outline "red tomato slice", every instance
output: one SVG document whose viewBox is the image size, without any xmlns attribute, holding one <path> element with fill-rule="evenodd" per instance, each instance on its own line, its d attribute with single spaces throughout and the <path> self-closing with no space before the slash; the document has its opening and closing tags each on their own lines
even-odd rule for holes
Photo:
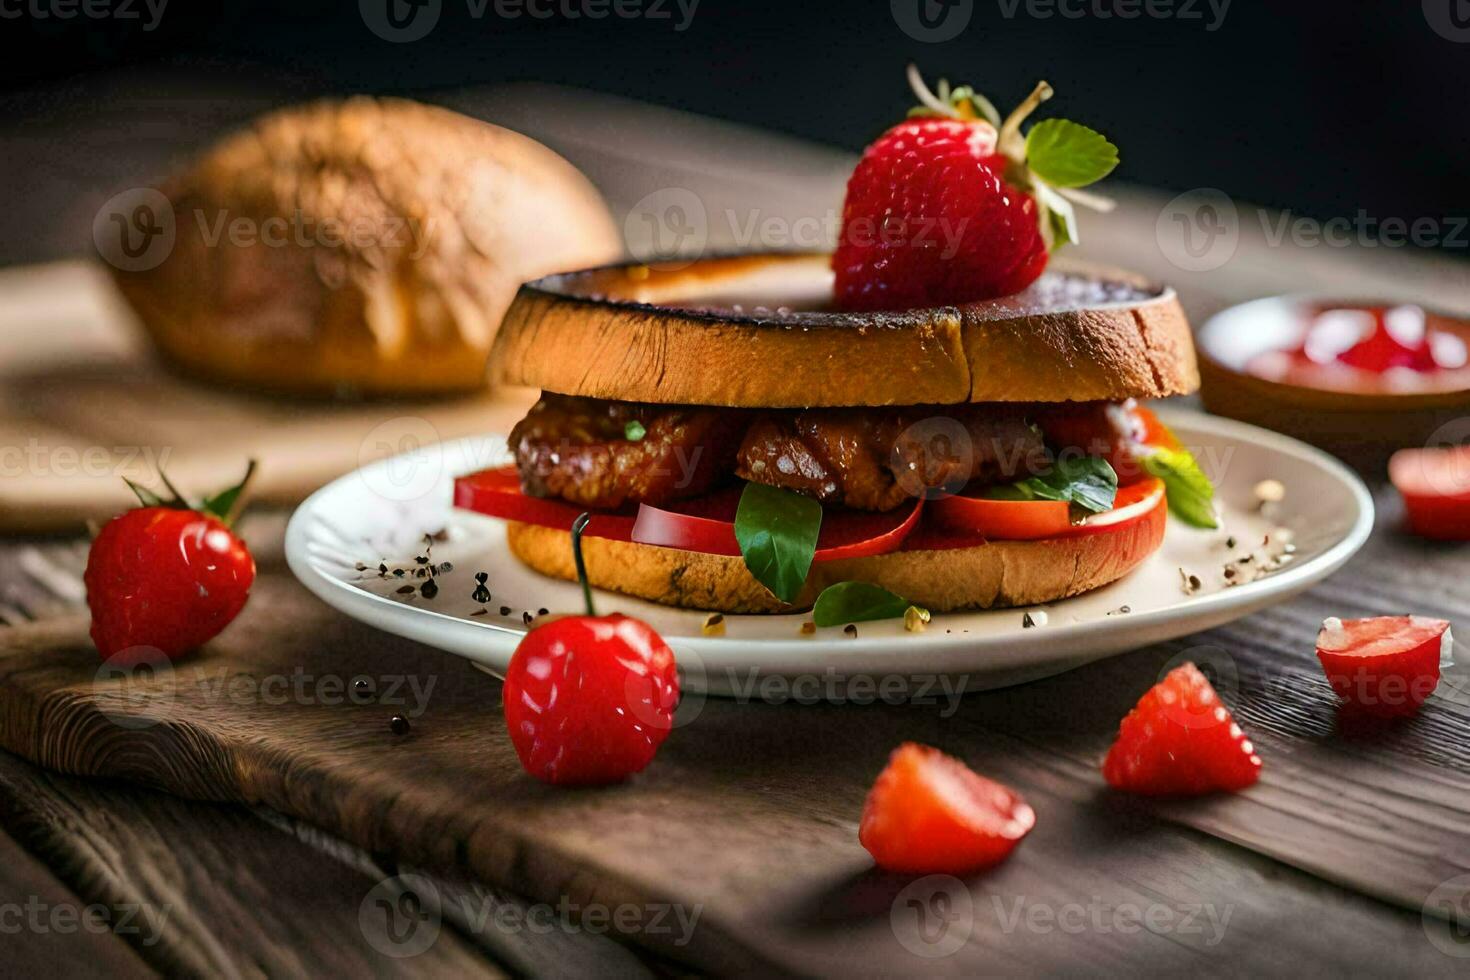
<svg viewBox="0 0 1470 980">
<path fill-rule="evenodd" d="M 521 491 L 519 475 L 514 465 L 480 471 L 455 479 L 454 506 L 506 520 L 568 530 L 576 518 L 586 510 L 559 500 L 533 497 Z M 630 541 L 634 523 L 634 513 L 621 512 L 594 512 L 584 533 L 588 536 Z"/>
<path fill-rule="evenodd" d="M 1179 442 L 1150 409 L 1130 400 L 1120 403 L 1097 402 L 1049 409 L 1042 413 L 1039 423 L 1048 441 L 1059 454 L 1070 451 L 1105 457 L 1117 473 L 1121 485 L 1134 483 L 1147 477 L 1140 463 L 1139 447 L 1181 448 Z"/>
<path fill-rule="evenodd" d="M 1317 654 L 1332 687 L 1341 698 L 1365 712 L 1385 717 L 1415 713 L 1438 684 L 1443 656 L 1452 642 L 1448 621 L 1415 616 L 1388 616 L 1353 620 L 1326 620 L 1317 638 Z"/>
<path fill-rule="evenodd" d="M 740 555 L 733 524 L 742 488 L 734 486 L 660 508 L 642 505 L 635 511 L 595 512 L 585 533 L 590 536 L 642 543 L 718 555 Z M 455 506 L 502 519 L 567 530 L 584 509 L 558 500 L 532 497 L 522 492 L 518 473 L 514 465 L 476 472 L 455 480 Z M 814 561 L 871 556 L 897 550 L 921 519 L 922 503 L 916 500 L 912 507 L 883 513 L 832 510 L 825 513 Z"/>
<path fill-rule="evenodd" d="M 1163 483 L 1154 477 L 1118 489 L 1113 510 L 1089 517 L 1081 526 L 1072 524 L 1069 504 L 1058 501 L 1015 501 L 993 500 L 957 495 L 929 502 L 929 513 L 937 523 L 954 532 L 997 540 L 1031 540 L 1091 533 L 1143 516 L 1164 500 Z"/>
<path fill-rule="evenodd" d="M 742 488 L 733 487 L 715 493 L 657 508 L 646 504 L 640 506 L 631 539 L 637 542 L 710 554 L 740 555 L 733 524 Z M 917 500 L 911 507 L 884 513 L 832 510 L 824 513 L 814 561 L 861 557 L 887 553 L 898 549 L 919 520 L 923 505 Z"/>
<path fill-rule="evenodd" d="M 1404 498 L 1409 527 L 1418 536 L 1442 540 L 1470 540 L 1470 445 L 1399 450 L 1389 461 L 1389 477 Z"/>
</svg>

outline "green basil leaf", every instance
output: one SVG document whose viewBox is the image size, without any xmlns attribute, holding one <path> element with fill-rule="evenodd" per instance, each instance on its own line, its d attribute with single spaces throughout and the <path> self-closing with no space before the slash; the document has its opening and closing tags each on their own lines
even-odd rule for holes
<svg viewBox="0 0 1470 980">
<path fill-rule="evenodd" d="M 636 442 L 642 440 L 647 434 L 645 426 L 636 419 L 634 420 L 629 420 L 625 425 L 624 433 L 627 440 Z"/>
<path fill-rule="evenodd" d="M 822 506 L 815 500 L 787 490 L 752 482 L 746 484 L 737 509 L 734 530 L 746 566 L 753 576 L 784 602 L 794 602 L 800 593 L 813 560 L 822 519 Z"/>
<path fill-rule="evenodd" d="M 1023 492 L 1030 493 L 1033 499 L 1053 500 L 1067 502 L 1076 510 L 1088 513 L 1100 513 L 1112 509 L 1118 485 L 1117 474 L 1105 459 L 1091 456 L 1075 457 L 1064 456 L 1054 462 L 1050 469 L 1016 484 Z"/>
<path fill-rule="evenodd" d="M 910 603 L 901 597 L 876 585 L 863 582 L 847 581 L 828 586 L 818 597 L 812 611 L 813 622 L 819 627 L 839 626 L 850 623 L 903 617 Z"/>
<path fill-rule="evenodd" d="M 1118 149 L 1101 134 L 1085 126 L 1063 119 L 1048 119 L 1034 125 L 1026 136 L 1026 156 L 1028 168 L 1053 187 L 1081 187 L 1101 179 L 1111 172 L 1119 162 Z"/>
<path fill-rule="evenodd" d="M 1174 515 L 1191 526 L 1214 529 L 1219 526 L 1213 505 L 1214 488 L 1191 454 L 1183 449 L 1158 448 L 1141 459 L 1144 470 L 1164 483 L 1169 508 Z"/>
</svg>

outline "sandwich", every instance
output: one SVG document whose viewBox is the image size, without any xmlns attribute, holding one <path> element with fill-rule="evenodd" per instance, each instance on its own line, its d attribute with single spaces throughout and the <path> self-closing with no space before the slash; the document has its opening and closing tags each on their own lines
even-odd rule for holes
<svg viewBox="0 0 1470 980">
<path fill-rule="evenodd" d="M 969 88 L 930 90 L 911 72 L 921 109 L 869 146 L 848 184 L 837 249 L 829 254 L 754 254 L 659 265 L 631 263 L 550 276 L 523 286 L 506 315 L 491 358 L 502 382 L 539 388 L 542 396 L 508 436 L 512 462 L 458 479 L 455 504 L 505 521 L 509 551 L 548 577 L 576 578 L 570 528 L 587 513 L 582 548 L 591 585 L 666 604 L 725 613 L 776 613 L 811 608 L 817 626 L 898 615 L 921 624 L 931 611 L 1043 604 L 1115 582 L 1160 548 L 1170 510 L 1188 524 L 1214 526 L 1213 490 L 1190 454 L 1141 402 L 1193 392 L 1199 379 L 1189 327 L 1173 290 L 1123 272 L 1050 261 L 1054 251 L 1077 237 L 1070 204 L 1098 202 L 1076 190 L 1116 165 L 1117 151 L 1096 132 L 1063 120 L 1046 120 L 1022 136 L 1020 122 L 1051 93 L 1044 82 L 1004 121 Z"/>
</svg>

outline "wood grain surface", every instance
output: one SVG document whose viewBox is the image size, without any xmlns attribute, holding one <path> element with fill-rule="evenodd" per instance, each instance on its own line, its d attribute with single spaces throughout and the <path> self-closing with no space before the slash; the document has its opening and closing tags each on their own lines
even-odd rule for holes
<svg viewBox="0 0 1470 980">
<path fill-rule="evenodd" d="M 557 908 L 630 907 L 622 938 L 696 967 L 724 972 L 908 969 L 926 940 L 905 921 L 908 881 L 875 873 L 855 838 L 862 796 L 890 748 L 908 738 L 935 744 L 1017 787 L 1039 811 L 1038 829 L 1007 866 L 966 882 L 968 942 L 934 965 L 946 971 L 1061 968 L 1081 961 L 1186 968 L 1202 955 L 1224 956 L 1244 970 L 1280 968 L 1301 957 L 1351 973 L 1361 947 L 1340 942 L 1342 929 L 1380 944 L 1385 967 L 1441 973 L 1453 965 L 1425 931 L 1449 932 L 1424 905 L 1436 888 L 1453 901 L 1467 901 L 1470 766 L 1445 746 L 1470 744 L 1470 713 L 1456 672 L 1420 718 L 1382 733 L 1337 732 L 1331 695 L 1312 662 L 1311 638 L 1320 615 L 1380 599 L 1322 589 L 1295 603 L 1180 644 L 1146 650 L 1024 687 L 924 706 L 694 703 L 652 769 L 626 787 L 582 792 L 555 791 L 522 776 L 501 726 L 498 683 L 461 661 L 347 622 L 312 599 L 269 562 L 246 614 L 209 648 L 162 676 L 101 677 L 80 616 L 53 619 L 0 633 L 0 744 L 52 770 L 125 779 L 197 799 L 263 804 L 402 861 L 467 875 Z M 1104 789 L 1095 764 L 1122 712 L 1181 654 L 1209 664 L 1267 762 L 1262 783 L 1241 796 L 1162 805 L 1121 798 Z M 1419 612 L 1451 614 L 1467 581 L 1462 573 L 1418 594 Z M 1368 554 L 1382 568 L 1418 546 L 1385 529 Z M 1055 916 L 1101 917 L 1109 926 L 1068 931 Z M 1150 909 L 1161 927 L 1128 933 L 1126 917 Z M 356 678 L 370 679 L 376 695 L 355 705 L 346 698 Z M 396 711 L 413 717 L 410 735 L 392 735 L 387 720 Z"/>
</svg>

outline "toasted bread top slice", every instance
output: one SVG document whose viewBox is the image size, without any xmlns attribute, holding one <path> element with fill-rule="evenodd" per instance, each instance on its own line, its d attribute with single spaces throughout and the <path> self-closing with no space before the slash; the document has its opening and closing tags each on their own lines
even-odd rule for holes
<svg viewBox="0 0 1470 980">
<path fill-rule="evenodd" d="M 564 394 L 629 401 L 717 406 L 785 408 L 1030 401 L 1049 402 L 1153 398 L 1192 392 L 1199 384 L 1194 348 L 1186 318 L 1173 290 L 1119 271 L 1058 261 L 1030 288 L 1014 296 L 966 305 L 896 312 L 850 313 L 830 309 L 831 275 L 828 255 L 776 253 L 702 259 L 678 265 L 625 264 L 551 276 L 523 285 L 504 320 L 491 361 L 499 380 Z"/>
</svg>

